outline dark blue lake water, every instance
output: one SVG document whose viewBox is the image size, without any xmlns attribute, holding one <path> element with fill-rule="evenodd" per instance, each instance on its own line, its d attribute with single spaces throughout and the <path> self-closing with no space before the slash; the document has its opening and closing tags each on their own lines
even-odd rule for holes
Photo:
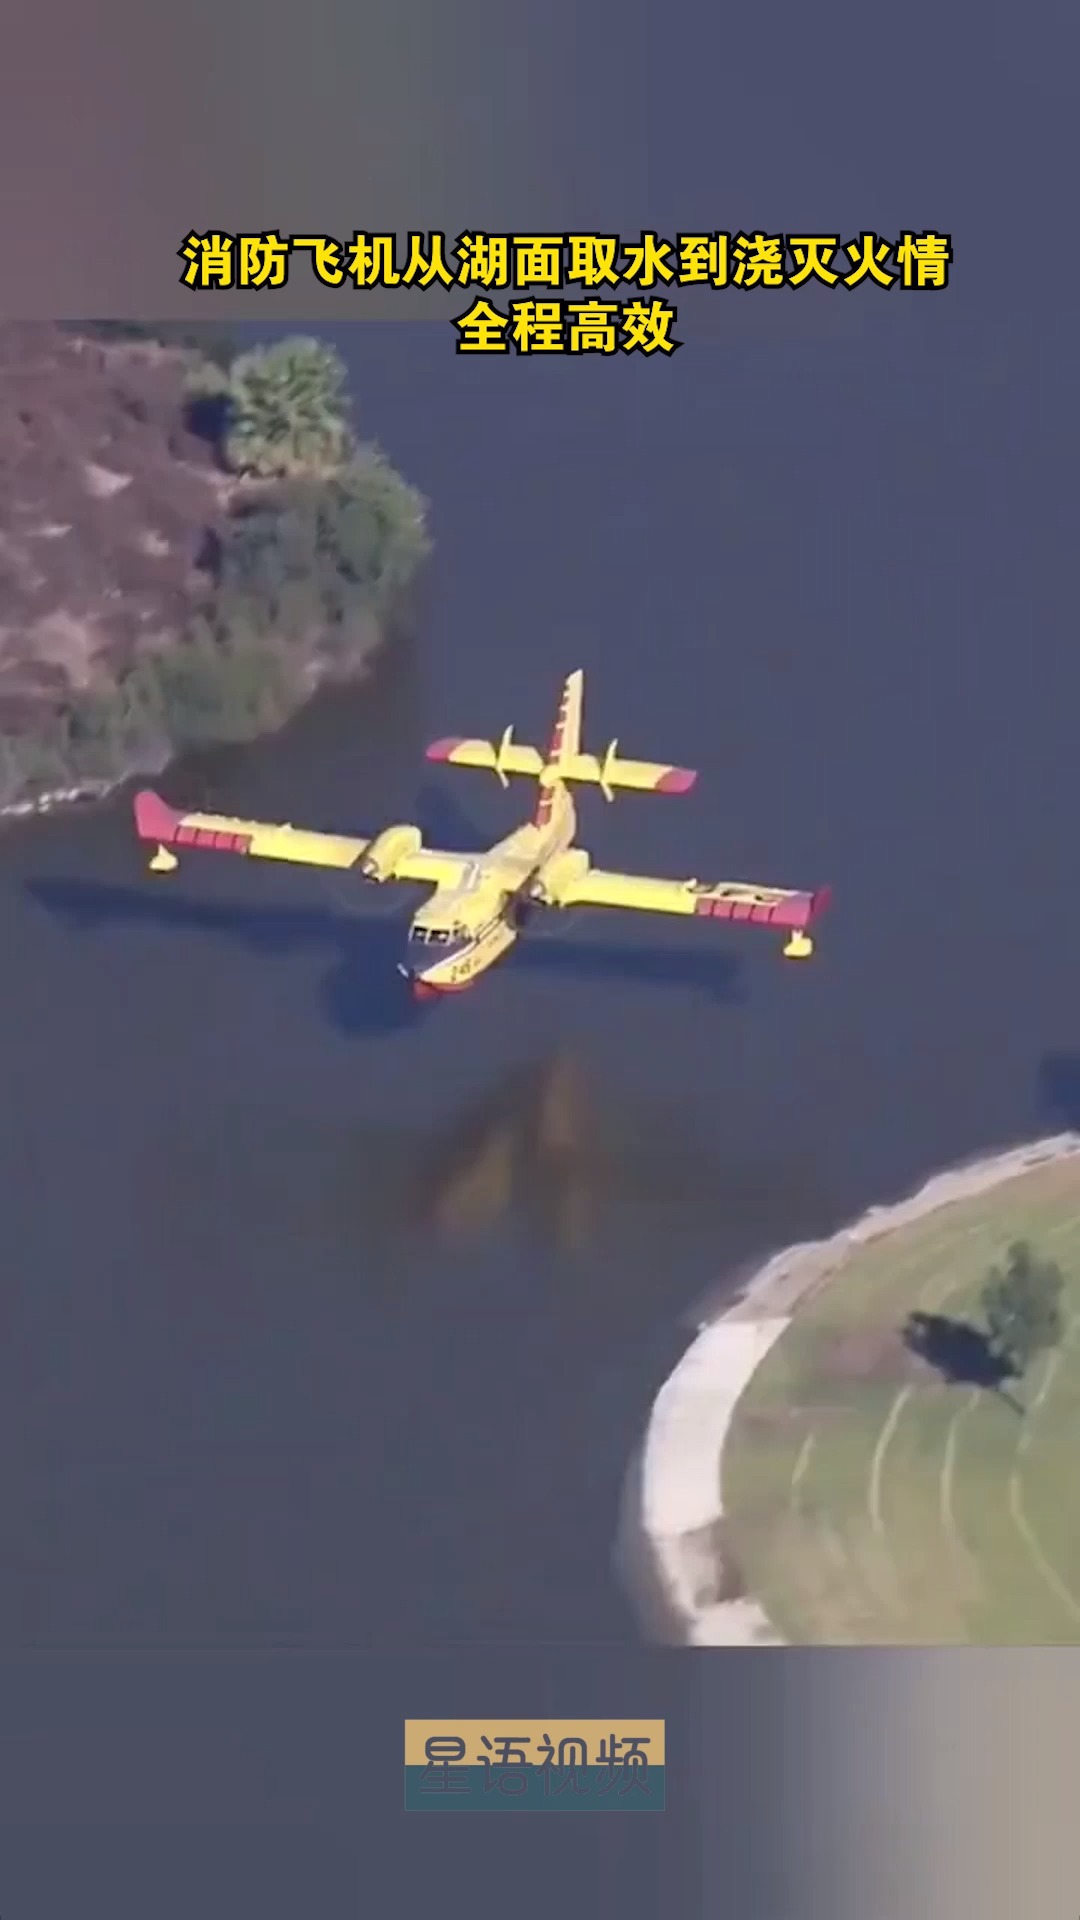
<svg viewBox="0 0 1080 1920">
<path fill-rule="evenodd" d="M 1075 884 L 1075 721 L 1080 685 L 1072 592 L 1072 433 L 1053 376 L 1067 342 L 1015 300 L 876 297 L 837 304 L 807 294 L 800 324 L 705 317 L 671 364 L 459 361 L 445 324 L 339 329 L 366 431 L 431 498 L 437 550 L 420 630 L 361 693 L 313 708 L 280 740 L 164 785 L 196 803 L 347 829 L 418 817 L 430 836 L 464 844 L 496 837 L 530 801 L 470 773 L 432 777 L 421 749 L 445 731 L 545 737 L 563 673 L 585 667 L 587 740 L 700 768 L 690 797 L 582 801 L 583 834 L 599 860 L 662 872 L 836 887 L 814 964 L 787 966 L 768 935 L 587 918 L 530 943 L 470 995 L 418 1019 L 393 972 L 402 918 L 370 918 L 342 881 L 195 862 L 163 886 L 142 877 L 124 805 L 7 834 L 0 847 L 4 982 L 0 1190 L 9 1254 L 0 1307 L 0 1639 L 9 1644 L 421 1644 L 459 1639 L 620 1639 L 635 1631 L 609 1562 L 622 1476 L 656 1389 L 686 1341 L 695 1302 L 753 1257 L 896 1193 L 937 1164 L 1057 1123 L 1080 1099 L 1080 892 Z"/>
</svg>

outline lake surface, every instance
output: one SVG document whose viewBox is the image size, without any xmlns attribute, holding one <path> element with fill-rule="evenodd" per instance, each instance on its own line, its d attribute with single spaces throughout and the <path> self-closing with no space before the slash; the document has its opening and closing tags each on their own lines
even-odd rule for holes
<svg viewBox="0 0 1080 1920">
<path fill-rule="evenodd" d="M 701 320 L 670 365 L 456 360 L 445 324 L 325 329 L 348 354 L 362 425 L 431 499 L 437 550 L 416 640 L 387 657 L 368 690 L 313 707 L 280 740 L 161 782 L 179 800 L 349 830 L 417 817 L 430 837 L 464 845 L 496 837 L 529 806 L 530 789 L 425 767 L 425 741 L 454 730 L 546 740 L 563 673 L 586 668 L 586 742 L 699 768 L 689 797 L 582 799 L 582 834 L 599 861 L 652 871 L 836 887 L 814 964 L 789 967 L 768 934 L 585 918 L 540 933 L 467 997 L 429 1010 L 404 1002 L 393 964 L 411 901 L 375 914 L 343 880 L 193 860 L 170 882 L 143 878 L 125 804 L 7 832 L 0 844 L 0 924 L 4 972 L 0 1197 L 9 1251 L 0 1303 L 0 1641 L 10 1646 L 303 1644 L 409 1648 L 449 1641 L 628 1640 L 637 1630 L 610 1563 L 622 1481 L 655 1392 L 688 1340 L 697 1304 L 760 1255 L 897 1194 L 939 1164 L 1075 1118 L 1080 1104 L 1075 738 L 1080 672 L 1071 601 L 1073 447 L 1054 384 L 1072 342 L 1022 305 L 867 295 L 839 306 L 806 295 L 798 323 Z"/>
</svg>

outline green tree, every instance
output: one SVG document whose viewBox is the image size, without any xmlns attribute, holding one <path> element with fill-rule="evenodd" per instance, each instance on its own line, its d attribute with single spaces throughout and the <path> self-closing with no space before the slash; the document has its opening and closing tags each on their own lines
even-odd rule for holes
<svg viewBox="0 0 1080 1920">
<path fill-rule="evenodd" d="M 238 616 L 251 623 L 274 628 L 290 640 L 322 646 L 338 660 L 347 660 L 355 639 L 369 631 L 368 616 L 378 616 L 409 583 L 429 550 L 424 501 L 373 448 L 365 448 L 343 469 L 320 480 L 296 479 L 282 484 L 273 494 L 238 506 L 224 532 L 218 564 L 218 615 L 229 629 Z"/>
<path fill-rule="evenodd" d="M 284 645 L 271 634 L 255 632 L 238 618 L 229 632 L 222 631 L 204 616 L 194 621 L 182 642 L 139 663 L 144 682 L 142 705 L 160 710 L 167 738 L 175 752 L 221 743 L 249 741 L 281 724 L 296 703 L 298 662 L 290 660 Z"/>
<path fill-rule="evenodd" d="M 324 541 L 336 556 L 337 568 L 347 577 L 362 580 L 368 592 L 380 607 L 409 584 L 430 550 L 425 499 L 389 463 L 376 445 L 362 446 L 335 482 L 324 516 Z"/>
<path fill-rule="evenodd" d="M 3 736 L 0 740 L 0 806 L 22 801 L 69 783 L 69 771 L 63 755 L 61 731 L 50 715 L 35 731 Z"/>
<path fill-rule="evenodd" d="M 72 782 L 113 780 L 125 774 L 133 766 L 155 767 L 161 763 L 169 743 L 157 691 L 142 668 L 137 668 L 115 683 L 74 692 L 58 717 L 62 754 Z"/>
<path fill-rule="evenodd" d="M 1027 1242 L 1016 1242 L 1009 1248 L 1005 1268 L 993 1267 L 982 1290 L 981 1299 L 990 1347 L 1018 1378 L 1025 1373 L 1038 1353 L 1054 1348 L 1062 1338 L 1065 1324 L 1062 1308 L 1063 1276 L 1055 1263 L 1038 1257 Z"/>
<path fill-rule="evenodd" d="M 223 451 L 233 470 L 266 478 L 308 474 L 320 475 L 334 470 L 346 460 L 351 447 L 345 367 L 335 350 L 313 338 L 297 337 L 241 354 L 230 366 L 228 380 L 228 414 Z"/>
</svg>

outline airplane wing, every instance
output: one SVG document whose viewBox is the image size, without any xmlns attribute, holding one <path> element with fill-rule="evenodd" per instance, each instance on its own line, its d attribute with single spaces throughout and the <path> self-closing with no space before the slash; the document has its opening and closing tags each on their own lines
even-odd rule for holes
<svg viewBox="0 0 1080 1920">
<path fill-rule="evenodd" d="M 154 843 L 170 855 L 163 864 L 175 865 L 174 849 L 210 850 L 340 870 L 356 869 L 367 877 L 436 885 L 462 882 L 474 864 L 468 855 L 422 847 L 418 829 L 399 827 L 373 838 L 353 837 L 209 813 L 177 811 L 151 791 L 141 791 L 133 798 L 136 829 L 139 839 Z"/>
<path fill-rule="evenodd" d="M 571 880 L 559 896 L 559 906 L 590 906 L 620 908 L 761 924 L 798 932 L 805 931 L 828 905 L 829 889 L 810 891 L 773 888 L 745 883 L 721 882 L 706 885 L 695 880 L 669 880 L 591 868 Z"/>
</svg>

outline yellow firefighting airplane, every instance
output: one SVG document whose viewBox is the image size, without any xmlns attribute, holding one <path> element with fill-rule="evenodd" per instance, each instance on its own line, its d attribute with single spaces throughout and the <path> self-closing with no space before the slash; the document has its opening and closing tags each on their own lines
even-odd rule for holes
<svg viewBox="0 0 1080 1920">
<path fill-rule="evenodd" d="M 510 726 L 499 743 L 467 738 L 441 739 L 426 750 L 430 761 L 493 771 L 505 789 L 511 774 L 536 779 L 539 789 L 533 817 L 487 851 L 470 854 L 426 848 L 415 825 L 394 825 L 367 839 L 173 809 L 153 791 L 138 792 L 133 803 L 139 840 L 157 845 L 149 867 L 160 874 L 177 869 L 176 847 L 204 849 L 359 873 L 366 881 L 428 883 L 435 891 L 412 919 L 402 971 L 418 998 L 466 989 L 514 944 L 532 905 L 556 908 L 611 907 L 768 925 L 787 932 L 784 955 L 800 960 L 814 951 L 808 929 L 827 904 L 830 890 L 798 891 L 739 883 L 654 878 L 593 868 L 589 854 L 575 845 L 577 822 L 571 784 L 595 785 L 610 802 L 616 789 L 683 794 L 695 783 L 696 773 L 661 764 L 620 758 L 613 740 L 602 760 L 581 750 L 584 674 L 579 669 L 566 679 L 548 754 L 514 741 Z"/>
</svg>

